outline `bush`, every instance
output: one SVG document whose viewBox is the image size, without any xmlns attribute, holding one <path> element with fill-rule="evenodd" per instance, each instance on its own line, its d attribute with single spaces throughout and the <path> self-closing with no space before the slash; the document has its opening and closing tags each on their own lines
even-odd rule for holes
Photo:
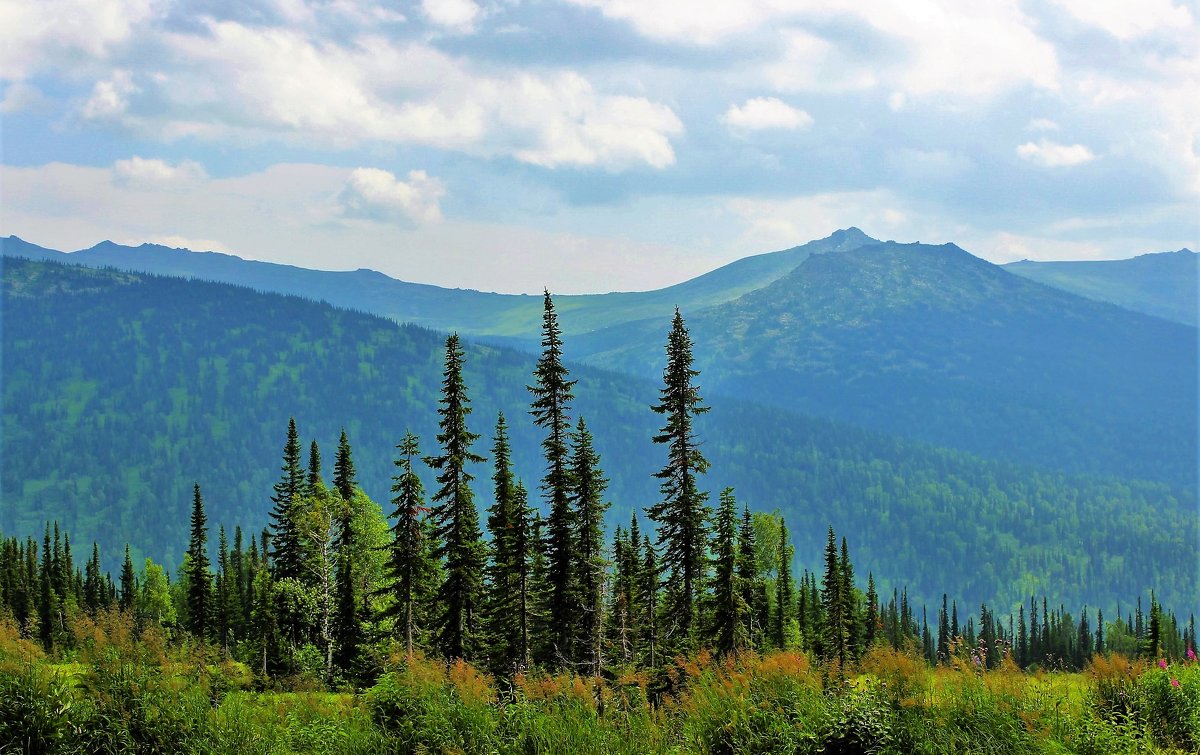
<svg viewBox="0 0 1200 755">
<path fill-rule="evenodd" d="M 69 684 L 57 674 L 43 664 L 0 665 L 0 752 L 17 752 L 34 755 L 83 751 L 77 747 L 86 720 L 79 715 Z"/>
</svg>

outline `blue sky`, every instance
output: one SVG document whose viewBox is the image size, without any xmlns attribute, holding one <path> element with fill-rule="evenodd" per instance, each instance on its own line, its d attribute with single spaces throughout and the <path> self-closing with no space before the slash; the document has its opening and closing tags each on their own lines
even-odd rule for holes
<svg viewBox="0 0 1200 755">
<path fill-rule="evenodd" d="M 349 0 L 0 0 L 0 119 L 0 232 L 68 251 L 107 239 L 229 251 L 246 257 L 328 269 L 374 268 L 403 279 L 487 290 L 566 293 L 653 288 L 676 282 L 746 255 L 794 246 L 852 224 L 879 238 L 957 244 L 986 259 L 1099 259 L 1200 246 L 1200 7 L 1176 0 L 898 0 L 889 3 L 860 0 L 423 0 L 399 3 Z"/>
</svg>

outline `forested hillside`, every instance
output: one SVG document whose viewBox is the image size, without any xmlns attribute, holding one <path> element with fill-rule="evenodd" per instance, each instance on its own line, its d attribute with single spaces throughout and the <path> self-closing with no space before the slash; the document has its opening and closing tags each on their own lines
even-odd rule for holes
<svg viewBox="0 0 1200 755">
<path fill-rule="evenodd" d="M 696 312 L 688 321 L 698 343 L 697 361 L 710 391 L 839 419 L 976 453 L 1056 469 L 1157 479 L 1192 488 L 1196 484 L 1197 385 L 1197 341 L 1195 329 L 1078 297 L 1017 277 L 956 247 L 890 243 L 865 246 L 838 254 L 813 256 L 778 281 L 730 302 Z M 592 363 L 651 378 L 658 368 L 660 325 L 647 320 L 573 338 L 567 353 Z"/>
<path fill-rule="evenodd" d="M 193 480 L 204 483 L 211 521 L 253 529 L 265 524 L 288 416 L 295 416 L 304 440 L 316 439 L 329 454 L 343 426 L 355 446 L 363 489 L 378 502 L 386 501 L 398 445 L 406 430 L 433 439 L 443 349 L 442 335 L 322 304 L 224 285 L 8 259 L 4 268 L 2 530 L 33 533 L 55 518 L 82 543 L 96 539 L 108 555 L 128 539 L 138 552 L 172 564 L 187 538 L 187 514 Z M 1198 593 L 1192 555 L 1197 532 L 1194 490 L 1155 483 L 1047 474 L 708 395 L 703 371 L 698 382 L 714 409 L 696 422 L 712 470 L 700 480 L 706 491 L 733 485 L 740 500 L 759 510 L 780 509 L 793 533 L 823 532 L 828 525 L 853 533 L 861 569 L 873 571 L 882 590 L 906 583 L 914 600 L 932 601 L 946 589 L 968 601 L 1011 605 L 1037 590 L 1057 600 L 1098 605 L 1155 584 L 1164 603 L 1191 607 Z M 587 418 L 609 485 L 609 523 L 621 523 L 660 497 L 653 474 L 665 460 L 651 441 L 661 422 L 648 408 L 658 400 L 658 385 L 578 367 L 575 412 Z M 473 402 L 470 429 L 487 434 L 501 409 L 509 418 L 515 472 L 534 494 L 544 471 L 536 431 L 528 415 L 534 356 L 467 343 L 464 374 Z M 797 536 L 799 563 L 816 564 L 818 538 Z"/>
</svg>

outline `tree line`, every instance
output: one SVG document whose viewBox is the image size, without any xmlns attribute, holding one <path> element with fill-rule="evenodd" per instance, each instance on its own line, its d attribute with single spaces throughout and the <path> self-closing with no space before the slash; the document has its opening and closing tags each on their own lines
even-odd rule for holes
<svg viewBox="0 0 1200 755">
<path fill-rule="evenodd" d="M 920 653 L 935 664 L 962 654 L 981 666 L 995 667 L 1007 656 L 1020 665 L 1080 667 L 1096 652 L 1180 656 L 1195 645 L 1194 616 L 1183 625 L 1152 596 L 1147 612 L 1140 604 L 1109 622 L 1085 607 L 1078 616 L 1034 598 L 1003 619 L 986 605 L 969 617 L 945 596 L 932 623 L 926 607 L 911 604 L 905 589 L 880 597 L 871 573 L 860 590 L 846 540 L 828 528 L 821 574 L 806 569 L 795 579 L 791 536 L 781 516 L 739 506 L 732 488 L 721 490 L 715 510 L 701 481 L 710 468 L 693 420 L 707 410 L 696 385 L 690 336 L 678 309 L 673 318 L 656 412 L 664 419 L 652 441 L 666 448 L 666 462 L 656 474 L 661 498 L 644 509 L 651 529 L 644 532 L 636 514 L 605 543 L 606 479 L 590 428 L 572 409 L 574 382 L 562 360 L 562 336 L 551 296 L 545 293 L 541 349 L 530 386 L 530 419 L 543 433 L 544 473 L 533 496 L 513 470 L 507 418 L 499 413 L 491 437 L 491 483 L 486 522 L 481 524 L 471 469 L 486 459 L 476 451 L 482 435 L 469 430 L 471 403 L 463 376 L 464 352 L 456 334 L 447 337 L 434 451 L 425 454 L 420 439 L 408 431 L 396 447 L 390 518 L 358 486 L 351 444 L 342 430 L 329 484 L 316 440 L 309 445 L 306 465 L 296 421 L 289 421 L 268 529 L 248 537 L 236 526 L 231 545 L 222 526 L 213 562 L 203 493 L 198 482 L 193 488 L 189 545 L 175 580 L 149 559 L 137 575 L 127 546 L 119 580 L 102 573 L 97 546 L 81 570 L 76 567 L 68 535 L 48 525 L 41 541 L 6 539 L 0 549 L 0 603 L 26 634 L 49 650 L 72 641 L 68 626 L 72 612 L 125 611 L 137 627 L 160 626 L 214 646 L 267 676 L 310 672 L 328 679 L 367 679 L 388 647 L 470 661 L 506 677 L 540 666 L 599 677 L 618 667 L 660 668 L 667 659 L 708 648 L 722 654 L 797 648 L 847 666 L 878 642 Z M 436 488 L 428 496 L 418 471 L 423 465 L 435 474 Z"/>
</svg>

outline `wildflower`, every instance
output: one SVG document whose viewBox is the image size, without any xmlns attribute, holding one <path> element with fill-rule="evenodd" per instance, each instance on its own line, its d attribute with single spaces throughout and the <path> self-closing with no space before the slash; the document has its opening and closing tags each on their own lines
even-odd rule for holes
<svg viewBox="0 0 1200 755">
<path fill-rule="evenodd" d="M 1165 670 L 1168 666 L 1168 664 L 1165 658 L 1159 660 L 1158 664 L 1160 668 Z"/>
<path fill-rule="evenodd" d="M 1193 648 L 1189 647 L 1187 650 L 1186 656 L 1189 661 L 1195 661 L 1196 658 L 1196 654 Z"/>
<path fill-rule="evenodd" d="M 1176 678 L 1172 678 L 1170 683 L 1174 687 L 1178 688 L 1182 685 L 1180 685 L 1180 681 Z"/>
</svg>

